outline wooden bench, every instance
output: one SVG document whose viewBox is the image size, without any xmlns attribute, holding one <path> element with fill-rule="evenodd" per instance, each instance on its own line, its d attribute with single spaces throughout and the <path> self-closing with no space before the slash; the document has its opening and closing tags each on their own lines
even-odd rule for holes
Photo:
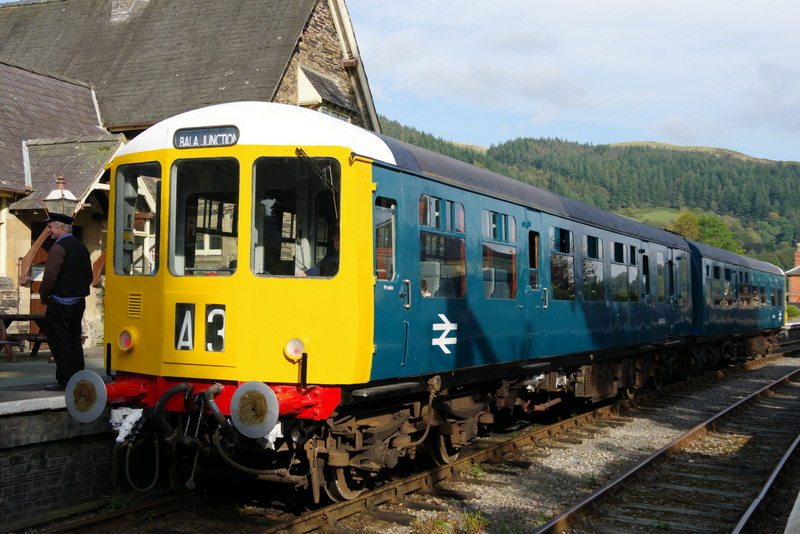
<svg viewBox="0 0 800 534">
<path fill-rule="evenodd" d="M 45 331 L 44 318 L 44 314 L 36 314 L 0 313 L 0 348 L 4 349 L 6 353 L 8 361 L 13 362 L 15 361 L 13 346 L 22 346 L 26 342 L 32 343 L 31 356 L 36 356 L 42 344 L 47 342 L 47 337 Z M 34 323 L 39 328 L 40 332 L 36 333 L 24 333 L 8 332 L 9 327 L 13 322 L 24 323 Z"/>
<path fill-rule="evenodd" d="M 19 346 L 21 346 L 28 342 L 32 344 L 30 356 L 35 358 L 42 344 L 47 342 L 47 335 L 42 332 L 38 333 L 8 333 L 6 343 L 11 344 L 15 343 Z"/>
</svg>

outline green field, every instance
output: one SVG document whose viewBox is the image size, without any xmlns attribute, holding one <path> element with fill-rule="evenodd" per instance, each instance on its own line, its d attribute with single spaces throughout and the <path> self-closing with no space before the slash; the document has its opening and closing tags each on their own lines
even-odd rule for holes
<svg viewBox="0 0 800 534">
<path fill-rule="evenodd" d="M 619 213 L 624 216 L 640 222 L 653 223 L 662 223 L 658 225 L 663 227 L 664 223 L 671 225 L 679 214 L 679 210 L 670 208 L 644 208 L 640 209 L 634 208 L 628 208 Z"/>
</svg>

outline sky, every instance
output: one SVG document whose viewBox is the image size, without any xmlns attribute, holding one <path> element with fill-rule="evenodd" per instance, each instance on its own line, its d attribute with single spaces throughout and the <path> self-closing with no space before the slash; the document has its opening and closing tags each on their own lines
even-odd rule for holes
<svg viewBox="0 0 800 534">
<path fill-rule="evenodd" d="M 800 3 L 796 0 L 605 0 L 460 0 L 405 0 L 401 2 L 346 0 L 377 111 L 383 116 L 450 141 L 489 146 L 520 137 L 553 138 L 595 145 L 631 141 L 651 141 L 680 145 L 725 148 L 760 158 L 800 162 Z"/>
<path fill-rule="evenodd" d="M 346 0 L 377 111 L 390 119 L 450 141 L 489 146 L 520 137 L 553 138 L 591 144 L 650 141 L 680 145 L 725 148 L 760 158 L 800 162 L 800 3 L 796 0 L 454 0 L 408 0 L 398 1 Z"/>
</svg>

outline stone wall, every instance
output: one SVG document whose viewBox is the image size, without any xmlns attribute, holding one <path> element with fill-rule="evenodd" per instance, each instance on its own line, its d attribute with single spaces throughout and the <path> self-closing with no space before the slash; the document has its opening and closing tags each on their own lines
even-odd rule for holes
<svg viewBox="0 0 800 534">
<path fill-rule="evenodd" d="M 108 411 L 92 424 L 77 423 L 65 409 L 0 416 L 0 511 L 0 532 L 12 531 L 50 519 L 68 509 L 99 503 L 110 495 L 114 445 L 114 436 L 108 421 Z"/>
<path fill-rule="evenodd" d="M 326 75 L 336 81 L 339 87 L 354 103 L 356 98 L 349 75 L 343 65 L 343 55 L 339 38 L 328 3 L 324 0 L 320 0 L 314 9 L 277 91 L 273 101 L 297 106 L 298 92 L 298 67 L 305 67 Z M 364 124 L 362 118 L 356 113 L 352 118 L 352 123 L 360 126 Z"/>
</svg>

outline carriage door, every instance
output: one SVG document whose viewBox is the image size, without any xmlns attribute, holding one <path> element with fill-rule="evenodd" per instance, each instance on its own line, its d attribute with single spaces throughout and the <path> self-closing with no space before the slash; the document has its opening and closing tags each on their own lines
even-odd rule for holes
<svg viewBox="0 0 800 534">
<path fill-rule="evenodd" d="M 373 196 L 373 217 L 374 263 L 376 283 L 375 288 L 375 312 L 374 326 L 375 354 L 373 361 L 372 380 L 394 376 L 402 376 L 409 356 L 410 316 L 419 294 L 418 280 L 419 260 L 414 254 L 403 253 L 412 243 L 408 234 L 402 230 L 413 224 L 414 220 L 408 221 L 409 213 L 414 214 L 413 204 L 402 196 L 405 194 L 401 179 L 394 172 L 374 166 L 375 180 L 379 184 Z"/>
<path fill-rule="evenodd" d="M 542 355 L 542 333 L 549 304 L 549 281 L 547 277 L 548 269 L 542 269 L 541 220 L 541 213 L 528 210 L 527 219 L 522 225 L 525 234 L 522 239 L 527 241 L 527 277 L 524 272 L 522 281 L 527 300 L 527 312 L 526 329 L 529 342 L 527 354 L 529 358 L 534 358 Z"/>
</svg>

